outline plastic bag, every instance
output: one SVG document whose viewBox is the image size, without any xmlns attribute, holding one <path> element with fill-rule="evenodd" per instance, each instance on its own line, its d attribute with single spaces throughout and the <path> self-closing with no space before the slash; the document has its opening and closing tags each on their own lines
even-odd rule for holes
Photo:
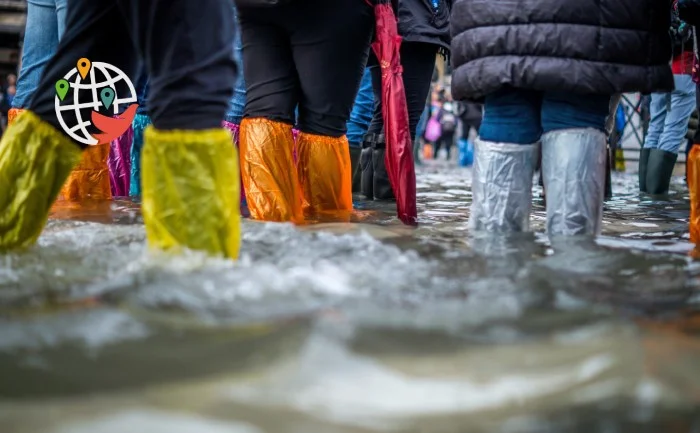
<svg viewBox="0 0 700 433">
<path fill-rule="evenodd" d="M 441 137 L 442 133 L 442 129 L 441 125 L 436 116 L 432 116 L 428 121 L 426 126 L 425 135 L 424 135 L 426 140 L 431 142 L 435 142 Z"/>
</svg>

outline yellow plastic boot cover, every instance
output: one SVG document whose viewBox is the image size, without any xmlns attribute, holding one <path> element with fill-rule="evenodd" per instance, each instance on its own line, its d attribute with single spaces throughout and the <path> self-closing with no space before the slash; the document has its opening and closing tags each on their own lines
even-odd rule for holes
<svg viewBox="0 0 700 433">
<path fill-rule="evenodd" d="M 34 113 L 27 111 L 10 125 L 0 141 L 0 251 L 22 248 L 32 245 L 39 236 L 47 220 L 49 211 L 70 171 L 80 161 L 81 149 L 52 126 L 38 118 Z"/>
<path fill-rule="evenodd" d="M 110 184 L 108 165 L 109 144 L 91 146 L 83 153 L 82 158 L 79 164 L 71 174 L 61 190 L 58 198 L 59 200 L 80 201 L 86 199 L 104 200 L 112 198 Z M 12 124 L 25 110 L 14 108 L 8 111 L 8 125 Z"/>
<path fill-rule="evenodd" d="M 347 138 L 343 136 L 338 138 L 304 133 L 300 133 L 298 141 L 298 173 L 303 194 L 304 214 L 330 214 L 342 218 L 349 217 L 352 207 L 352 182 L 351 163 Z"/>
<path fill-rule="evenodd" d="M 696 244 L 700 243 L 700 145 L 694 144 L 691 149 L 688 156 L 687 167 L 687 172 L 690 202 L 690 219 L 689 223 L 690 241 Z"/>
<path fill-rule="evenodd" d="M 110 183 L 108 163 L 108 158 L 111 144 L 107 143 L 88 147 L 83 153 L 80 163 L 71 173 L 59 195 L 59 199 L 74 201 L 80 201 L 88 199 L 95 200 L 108 200 L 112 198 Z"/>
<path fill-rule="evenodd" d="M 303 221 L 303 214 L 301 204 L 301 193 L 292 154 L 294 141 L 291 125 L 260 118 L 243 119 L 240 129 L 240 147 L 242 160 L 241 169 L 247 203 L 253 219 L 271 221 L 290 221 L 299 223 Z"/>
<path fill-rule="evenodd" d="M 180 130 L 162 131 L 150 126 L 145 131 L 144 146 L 142 156 L 142 209 L 149 245 L 155 248 L 177 251 L 184 248 L 206 252 L 213 255 L 237 259 L 241 243 L 240 193 L 238 160 L 235 147 L 231 145 L 231 136 L 224 128 L 198 131 Z"/>
</svg>

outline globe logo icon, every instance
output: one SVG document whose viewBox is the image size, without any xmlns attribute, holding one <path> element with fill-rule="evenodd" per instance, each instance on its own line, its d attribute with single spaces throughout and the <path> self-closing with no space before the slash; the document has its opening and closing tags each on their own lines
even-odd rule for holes
<svg viewBox="0 0 700 433">
<path fill-rule="evenodd" d="M 123 71 L 109 63 L 99 62 L 91 63 L 86 57 L 78 60 L 76 67 L 70 70 L 64 77 L 56 83 L 55 111 L 59 122 L 65 132 L 76 141 L 88 145 L 108 143 L 123 134 L 133 121 L 137 106 L 137 95 L 134 85 Z"/>
</svg>

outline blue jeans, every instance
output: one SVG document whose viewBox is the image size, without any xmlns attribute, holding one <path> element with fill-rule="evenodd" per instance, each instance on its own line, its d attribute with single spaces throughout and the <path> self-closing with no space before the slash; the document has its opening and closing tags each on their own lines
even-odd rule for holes
<svg viewBox="0 0 700 433">
<path fill-rule="evenodd" d="M 533 144 L 539 141 L 542 134 L 557 130 L 579 128 L 593 128 L 604 131 L 611 96 L 601 95 L 582 95 L 554 92 L 543 92 L 515 89 L 505 89 L 487 96 L 485 100 L 483 121 L 479 130 L 480 138 L 486 141 L 519 144 Z"/>
<path fill-rule="evenodd" d="M 366 68 L 362 77 L 359 90 L 347 125 L 347 136 L 350 146 L 360 147 L 362 143 L 363 137 L 366 133 L 372 120 L 374 109 L 374 97 L 372 83 L 371 72 L 369 68 Z"/>
<path fill-rule="evenodd" d="M 689 119 L 696 106 L 696 86 L 690 75 L 674 75 L 675 90 L 670 93 L 652 93 L 650 106 L 651 118 L 644 148 L 657 149 L 669 152 L 678 153 L 680 147 L 685 141 L 685 136 L 687 132 Z"/>
<path fill-rule="evenodd" d="M 16 94 L 12 102 L 12 108 L 27 108 L 31 97 L 37 87 L 45 66 L 55 53 L 57 49 L 59 41 L 65 30 L 66 6 L 67 0 L 28 0 L 27 13 L 22 58 L 22 63 L 16 88 Z"/>
<path fill-rule="evenodd" d="M 246 101 L 246 86 L 243 74 L 243 63 L 242 42 L 239 29 L 237 25 L 234 43 L 234 55 L 238 68 L 238 73 L 233 96 L 230 102 L 230 106 L 225 119 L 231 123 L 240 124 L 242 119 Z M 234 15 L 237 20 L 237 15 L 234 7 Z"/>
</svg>

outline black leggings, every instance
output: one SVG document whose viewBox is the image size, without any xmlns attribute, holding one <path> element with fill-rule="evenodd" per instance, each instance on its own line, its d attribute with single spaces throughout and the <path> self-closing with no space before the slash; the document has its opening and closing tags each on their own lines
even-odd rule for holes
<svg viewBox="0 0 700 433">
<path fill-rule="evenodd" d="M 410 42 L 403 42 L 400 51 L 401 61 L 403 68 L 403 79 L 406 96 L 409 119 L 410 137 L 415 137 L 417 126 L 424 109 L 434 70 L 438 46 L 433 44 Z M 381 82 L 381 69 L 373 53 L 369 60 L 368 67 L 371 71 L 375 102 L 374 114 L 368 132 L 372 134 L 384 134 L 381 97 L 382 93 Z"/>
<path fill-rule="evenodd" d="M 243 48 L 243 60 L 247 99 L 244 117 L 260 117 L 291 124 L 295 124 L 295 108 L 298 108 L 297 127 L 303 132 L 336 137 L 346 134 L 346 127 L 367 59 L 374 22 L 373 9 L 361 0 L 304 0 L 273 8 L 238 8 Z"/>
<path fill-rule="evenodd" d="M 61 40 L 57 51 L 48 64 L 29 106 L 41 119 L 62 130 L 55 112 L 56 82 L 77 66 L 77 60 L 84 57 L 93 62 L 105 62 L 119 68 L 136 84 L 144 61 L 149 77 L 149 113 L 155 127 L 163 130 L 180 129 L 206 129 L 220 127 L 232 96 L 237 70 L 233 55 L 232 45 L 235 35 L 233 8 L 230 0 L 68 0 L 66 31 Z M 122 81 L 115 84 L 117 98 L 130 95 L 130 89 Z M 91 103 L 93 99 L 88 89 L 80 91 L 81 103 Z M 63 112 L 63 119 L 75 125 L 76 114 L 71 110 Z M 93 105 L 80 110 L 82 119 L 89 120 Z M 126 106 L 123 102 L 117 109 L 121 112 Z M 86 144 L 78 143 L 84 148 Z"/>
</svg>

